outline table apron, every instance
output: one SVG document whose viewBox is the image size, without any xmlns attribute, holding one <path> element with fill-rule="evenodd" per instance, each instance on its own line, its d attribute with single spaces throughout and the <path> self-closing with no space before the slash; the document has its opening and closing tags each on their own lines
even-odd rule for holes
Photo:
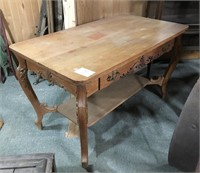
<svg viewBox="0 0 200 173">
<path fill-rule="evenodd" d="M 158 58 L 164 54 L 172 50 L 175 41 L 173 40 L 171 40 L 166 43 L 153 50 L 147 52 L 140 56 L 136 59 L 120 67 L 115 68 L 100 78 L 100 90 L 107 87 L 113 83 L 115 81 L 128 75 L 129 73 L 136 72 L 143 68 L 148 64 L 154 60 Z"/>
<path fill-rule="evenodd" d="M 27 68 L 32 71 L 36 73 L 38 75 L 44 79 L 48 80 L 51 84 L 53 84 L 57 85 L 62 88 L 63 88 L 68 91 L 75 96 L 77 95 L 77 84 L 74 84 L 74 83 L 67 80 L 62 79 L 59 75 L 44 67 L 43 67 L 40 65 L 26 60 Z M 86 87 L 87 96 L 89 96 L 98 91 L 98 79 L 93 79 L 93 80 L 86 84 L 85 83 Z"/>
</svg>

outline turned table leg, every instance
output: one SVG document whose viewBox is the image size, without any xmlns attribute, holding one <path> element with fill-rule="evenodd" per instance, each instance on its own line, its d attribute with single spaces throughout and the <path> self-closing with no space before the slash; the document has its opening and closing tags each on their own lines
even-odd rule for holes
<svg viewBox="0 0 200 173">
<path fill-rule="evenodd" d="M 161 77 L 156 78 L 158 79 L 150 79 L 150 81 L 148 85 L 159 85 L 161 88 L 161 92 L 162 98 L 165 98 L 166 96 L 166 87 L 169 80 L 178 62 L 181 55 L 181 38 L 180 36 L 176 38 L 174 46 L 171 52 L 171 60 L 163 76 Z"/>
<path fill-rule="evenodd" d="M 28 69 L 27 68 L 26 61 L 18 57 L 19 65 L 17 69 L 17 76 L 20 84 L 24 92 L 28 98 L 35 110 L 37 114 L 37 119 L 35 123 L 39 129 L 42 129 L 42 119 L 44 114 L 48 112 L 52 112 L 56 111 L 56 108 L 47 108 L 45 104 L 41 104 L 38 99 L 32 87 L 28 78 L 27 73 Z"/>
<path fill-rule="evenodd" d="M 179 60 L 181 55 L 181 37 L 179 36 L 180 37 L 176 38 L 174 47 L 173 47 L 171 60 L 165 72 L 163 78 L 164 76 L 161 87 L 162 97 L 165 98 L 166 94 L 166 87 L 169 80 Z"/>
<path fill-rule="evenodd" d="M 76 101 L 77 101 L 76 105 L 77 109 L 77 115 L 79 127 L 80 136 L 81 150 L 81 157 L 82 167 L 86 169 L 88 168 L 88 140 L 87 127 L 88 119 L 87 102 L 87 98 L 86 87 L 84 86 L 77 86 L 77 96 Z"/>
</svg>

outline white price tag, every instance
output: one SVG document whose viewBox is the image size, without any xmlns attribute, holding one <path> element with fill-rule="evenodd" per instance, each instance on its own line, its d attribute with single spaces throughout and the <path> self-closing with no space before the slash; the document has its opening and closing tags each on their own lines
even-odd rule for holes
<svg viewBox="0 0 200 173">
<path fill-rule="evenodd" d="M 79 68 L 74 69 L 74 72 L 83 76 L 88 77 L 94 74 L 95 72 L 90 70 L 83 67 Z"/>
</svg>

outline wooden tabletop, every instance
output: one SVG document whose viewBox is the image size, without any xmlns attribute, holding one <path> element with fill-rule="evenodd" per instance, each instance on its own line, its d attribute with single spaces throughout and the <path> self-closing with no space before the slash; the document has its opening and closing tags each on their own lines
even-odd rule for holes
<svg viewBox="0 0 200 173">
<path fill-rule="evenodd" d="M 70 29 L 39 37 L 28 40 L 11 45 L 10 48 L 15 54 L 33 62 L 37 63 L 60 74 L 70 80 L 77 82 L 86 82 L 103 74 L 104 74 L 111 69 L 119 66 L 126 62 L 131 61 L 149 51 L 154 49 L 168 41 L 182 34 L 189 27 L 186 25 L 178 24 L 169 22 L 134 16 L 132 15 L 124 15 L 101 20 L 86 24 Z"/>
</svg>

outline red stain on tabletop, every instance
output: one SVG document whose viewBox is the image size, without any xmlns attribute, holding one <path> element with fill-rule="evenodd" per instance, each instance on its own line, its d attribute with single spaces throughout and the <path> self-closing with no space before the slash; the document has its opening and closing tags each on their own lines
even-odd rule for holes
<svg viewBox="0 0 200 173">
<path fill-rule="evenodd" d="M 105 36 L 106 35 L 100 32 L 95 32 L 97 33 L 94 33 L 88 36 L 88 37 L 92 39 L 97 40 Z"/>
</svg>

